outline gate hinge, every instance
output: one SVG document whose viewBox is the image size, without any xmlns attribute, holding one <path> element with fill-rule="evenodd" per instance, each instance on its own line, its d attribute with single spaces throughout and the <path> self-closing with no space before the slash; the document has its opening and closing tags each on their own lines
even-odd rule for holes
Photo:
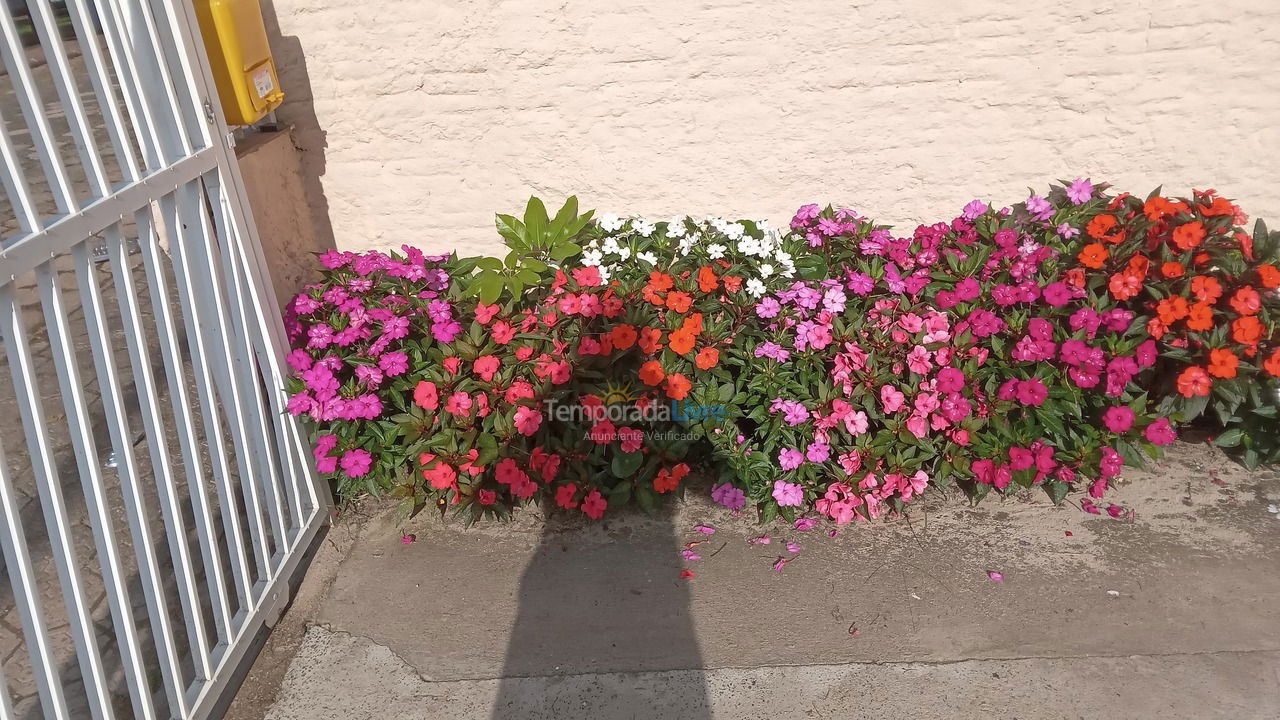
<svg viewBox="0 0 1280 720">
<path fill-rule="evenodd" d="M 215 121 L 214 109 L 210 100 L 206 99 L 203 104 L 206 119 L 209 124 L 213 124 Z"/>
</svg>

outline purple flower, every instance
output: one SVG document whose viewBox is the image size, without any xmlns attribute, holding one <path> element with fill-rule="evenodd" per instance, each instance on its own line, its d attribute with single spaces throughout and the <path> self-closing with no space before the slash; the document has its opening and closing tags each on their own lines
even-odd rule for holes
<svg viewBox="0 0 1280 720">
<path fill-rule="evenodd" d="M 778 505 L 784 507 L 793 506 L 797 507 L 803 504 L 803 489 L 800 485 L 786 482 L 782 480 L 777 480 L 774 484 L 772 495 Z"/>
<path fill-rule="evenodd" d="M 1090 181 L 1086 179 L 1076 178 L 1072 182 L 1066 189 L 1066 193 L 1070 201 L 1075 205 L 1080 205 L 1090 200 L 1093 192 L 1093 186 Z"/>
<path fill-rule="evenodd" d="M 809 462 L 816 463 L 821 463 L 826 461 L 830 455 L 830 446 L 824 443 L 815 442 L 809 445 L 806 451 L 806 458 Z"/>
<path fill-rule="evenodd" d="M 1080 235 L 1080 230 L 1070 225 L 1069 223 L 1063 222 L 1057 226 L 1056 231 L 1058 235 L 1064 239 L 1070 239 Z"/>
<path fill-rule="evenodd" d="M 962 217 L 966 220 L 971 222 L 988 210 L 988 205 L 980 200 L 974 199 L 965 205 L 962 211 Z"/>
<path fill-rule="evenodd" d="M 1047 199 L 1032 194 L 1026 202 L 1026 208 L 1034 220 L 1046 220 L 1054 214 L 1052 206 Z"/>
<path fill-rule="evenodd" d="M 757 316 L 761 318 L 772 318 L 777 316 L 781 308 L 777 300 L 772 297 L 765 297 L 760 300 L 755 309 Z"/>
<path fill-rule="evenodd" d="M 445 344 L 452 342 L 458 334 L 462 333 L 462 328 L 459 323 L 452 321 L 438 322 L 432 325 L 431 330 L 432 335 L 435 340 L 440 343 Z"/>
<path fill-rule="evenodd" d="M 1043 290 L 1042 296 L 1045 302 L 1050 305 L 1056 307 L 1061 307 L 1067 304 L 1071 299 L 1073 294 L 1070 288 L 1064 283 L 1056 281 L 1045 286 Z"/>
<path fill-rule="evenodd" d="M 713 487 L 711 495 L 713 500 L 728 509 L 733 510 L 739 510 L 745 506 L 746 500 L 744 492 L 740 489 L 728 483 L 723 484 Z"/>
<path fill-rule="evenodd" d="M 859 272 L 854 272 L 847 275 L 846 284 L 847 289 L 859 296 L 863 296 L 871 292 L 874 287 L 874 281 L 869 275 Z"/>
</svg>

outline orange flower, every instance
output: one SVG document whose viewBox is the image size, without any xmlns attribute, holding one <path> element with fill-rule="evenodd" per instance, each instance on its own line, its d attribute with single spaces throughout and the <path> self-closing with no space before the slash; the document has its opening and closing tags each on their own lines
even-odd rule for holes
<svg viewBox="0 0 1280 720">
<path fill-rule="evenodd" d="M 1147 257 L 1139 255 L 1135 255 L 1130 257 L 1127 265 L 1129 273 L 1137 276 L 1140 280 L 1145 279 L 1151 263 Z"/>
<path fill-rule="evenodd" d="M 661 292 L 671 289 L 674 285 L 673 279 L 668 275 L 657 270 L 650 271 L 647 287 L 651 288 L 656 291 Z"/>
<path fill-rule="evenodd" d="M 700 313 L 692 313 L 682 321 L 681 330 L 696 335 L 702 332 L 703 327 L 702 322 L 704 316 Z"/>
<path fill-rule="evenodd" d="M 642 328 L 640 332 L 640 338 L 637 345 L 644 354 L 654 354 L 661 346 L 660 340 L 661 336 L 661 331 L 654 328 Z"/>
<path fill-rule="evenodd" d="M 668 341 L 668 347 L 674 352 L 680 355 L 685 355 L 692 351 L 695 344 L 695 337 L 694 333 L 687 331 L 683 328 L 670 333 Z"/>
<path fill-rule="evenodd" d="M 1185 204 L 1178 202 L 1172 202 L 1165 198 L 1157 196 L 1150 199 L 1145 202 L 1143 208 L 1144 213 L 1147 219 L 1152 222 L 1156 222 L 1165 217 L 1170 215 L 1174 215 L 1183 210 L 1187 210 Z"/>
<path fill-rule="evenodd" d="M 710 347 L 706 347 L 699 351 L 695 358 L 695 365 L 702 370 L 707 370 L 718 365 L 718 350 Z"/>
<path fill-rule="evenodd" d="M 643 364 L 638 372 L 640 380 L 649 386 L 655 386 L 662 382 L 665 377 L 665 374 L 660 363 L 655 360 L 650 360 Z"/>
<path fill-rule="evenodd" d="M 668 398 L 676 400 L 683 400 L 687 397 L 692 385 L 682 374 L 672 374 L 666 378 L 666 394 Z"/>
<path fill-rule="evenodd" d="M 669 293 L 666 299 L 666 306 L 670 309 L 678 313 L 682 313 L 687 312 L 690 308 L 692 299 L 687 293 L 679 291 L 674 291 Z"/>
<path fill-rule="evenodd" d="M 1211 380 L 1205 371 L 1196 365 L 1185 369 L 1177 379 L 1177 389 L 1179 393 L 1188 398 L 1195 396 L 1204 396 L 1209 394 Z"/>
<path fill-rule="evenodd" d="M 1202 215 L 1209 217 L 1234 215 L 1236 209 L 1231 202 L 1222 197 L 1216 197 L 1210 205 L 1198 208 Z"/>
<path fill-rule="evenodd" d="M 1215 278 L 1207 276 L 1197 276 L 1191 280 L 1191 290 L 1201 302 L 1213 304 L 1222 294 L 1222 289 L 1220 284 Z"/>
<path fill-rule="evenodd" d="M 1268 359 L 1263 364 L 1263 368 L 1266 372 L 1275 377 L 1280 377 L 1280 347 L 1277 347 L 1272 353 Z"/>
<path fill-rule="evenodd" d="M 1108 256 L 1108 252 L 1102 244 L 1096 243 L 1091 243 L 1083 248 L 1077 257 L 1081 264 L 1093 269 L 1101 269 Z"/>
<path fill-rule="evenodd" d="M 1246 286 L 1239 289 L 1230 299 L 1229 303 L 1233 309 L 1240 314 L 1246 316 L 1256 314 L 1260 308 L 1260 296 L 1252 287 Z"/>
<path fill-rule="evenodd" d="M 1113 296 L 1118 300 L 1123 301 L 1133 297 L 1139 292 L 1142 286 L 1140 278 L 1135 275 L 1128 273 L 1116 273 L 1111 276 L 1109 284 L 1109 288 Z"/>
<path fill-rule="evenodd" d="M 1162 263 L 1161 272 L 1165 278 L 1170 279 L 1181 277 L 1184 273 L 1184 268 L 1180 263 L 1172 261 Z"/>
<path fill-rule="evenodd" d="M 1256 345 L 1260 341 L 1263 329 L 1261 322 L 1255 317 L 1249 316 L 1236 319 L 1232 324 L 1232 338 L 1243 345 L 1252 346 Z"/>
<path fill-rule="evenodd" d="M 1204 227 L 1199 221 L 1193 221 L 1182 225 L 1176 228 L 1173 233 L 1173 242 L 1180 249 L 1186 251 L 1199 246 L 1203 240 L 1206 234 Z"/>
<path fill-rule="evenodd" d="M 1213 324 L 1213 313 L 1212 308 L 1209 304 L 1201 302 L 1193 305 L 1189 308 L 1186 324 L 1188 329 L 1196 331 L 1206 331 L 1212 328 Z"/>
<path fill-rule="evenodd" d="M 638 336 L 634 326 L 627 324 L 622 324 L 613 328 L 610 334 L 611 339 L 614 347 L 619 350 L 627 350 L 635 344 Z"/>
<path fill-rule="evenodd" d="M 1236 377 L 1237 372 L 1238 360 L 1237 356 L 1228 349 L 1222 348 L 1217 348 L 1210 351 L 1210 356 L 1208 369 L 1209 374 L 1215 377 L 1227 379 Z"/>
<path fill-rule="evenodd" d="M 1111 243 L 1117 243 L 1124 239 L 1124 232 L 1123 228 L 1116 229 L 1118 224 L 1116 218 L 1111 215 L 1102 214 L 1094 217 L 1085 228 L 1089 237 Z"/>
<path fill-rule="evenodd" d="M 1267 289 L 1272 289 L 1280 287 L 1280 271 L 1273 265 L 1268 264 L 1258 265 L 1257 270 L 1260 284 Z"/>
<path fill-rule="evenodd" d="M 723 277 L 724 286 L 727 292 L 736 292 L 741 288 L 742 282 L 742 277 L 727 275 Z"/>
<path fill-rule="evenodd" d="M 1171 325 L 1177 321 L 1187 316 L 1189 308 L 1186 299 L 1180 296 L 1172 296 L 1159 302 L 1156 309 L 1160 320 L 1167 325 Z"/>
<path fill-rule="evenodd" d="M 1166 324 L 1160 321 L 1159 318 L 1150 318 L 1148 321 L 1146 326 L 1148 334 L 1153 338 L 1157 340 L 1161 339 L 1166 333 L 1168 329 Z"/>
<path fill-rule="evenodd" d="M 718 285 L 718 280 L 713 270 L 708 266 L 701 266 L 697 275 L 697 280 L 700 290 L 704 293 L 709 293 L 715 290 Z"/>
</svg>

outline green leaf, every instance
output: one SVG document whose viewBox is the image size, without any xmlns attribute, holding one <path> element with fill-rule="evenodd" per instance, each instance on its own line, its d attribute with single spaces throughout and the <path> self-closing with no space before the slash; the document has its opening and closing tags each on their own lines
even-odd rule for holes
<svg viewBox="0 0 1280 720">
<path fill-rule="evenodd" d="M 543 247 L 547 222 L 547 215 L 545 207 L 540 199 L 536 197 L 530 197 L 525 212 L 524 218 L 526 238 L 530 241 L 531 247 L 535 249 Z"/>
<path fill-rule="evenodd" d="M 1239 446 L 1244 436 L 1244 432 L 1238 428 L 1232 428 L 1225 431 L 1214 440 L 1213 444 L 1219 447 L 1227 448 L 1231 448 Z"/>
<path fill-rule="evenodd" d="M 524 237 L 525 225 L 511 215 L 499 214 L 495 214 L 495 222 L 498 233 L 514 247 L 518 247 L 524 245 Z"/>
<path fill-rule="evenodd" d="M 483 270 L 498 271 L 502 270 L 503 266 L 502 261 L 494 257 L 480 257 L 475 260 L 475 266 Z"/>
<path fill-rule="evenodd" d="M 477 282 L 479 286 L 480 290 L 479 300 L 484 304 L 489 305 L 497 301 L 501 296 L 504 284 L 502 276 L 493 271 L 485 270 L 479 277 Z"/>
<path fill-rule="evenodd" d="M 550 254 L 554 261 L 561 262 L 582 252 L 581 246 L 571 242 L 566 242 L 553 247 Z"/>
<path fill-rule="evenodd" d="M 488 466 L 498 459 L 498 445 L 495 436 L 489 433 L 484 433 L 478 436 L 476 447 L 478 452 L 477 457 L 473 464 L 478 467 L 483 466 Z"/>
<path fill-rule="evenodd" d="M 552 242 L 557 242 L 564 238 L 565 231 L 577 216 L 577 200 L 576 196 L 570 196 L 557 213 L 548 230 L 548 234 Z"/>
<path fill-rule="evenodd" d="M 611 465 L 611 470 L 615 477 L 624 479 L 632 477 L 643 463 L 644 457 L 641 452 L 633 452 L 631 453 L 619 453 L 614 455 Z"/>
</svg>

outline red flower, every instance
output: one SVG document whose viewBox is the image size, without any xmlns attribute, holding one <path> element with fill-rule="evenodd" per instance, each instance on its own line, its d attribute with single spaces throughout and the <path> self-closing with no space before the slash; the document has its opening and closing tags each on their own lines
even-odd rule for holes
<svg viewBox="0 0 1280 720">
<path fill-rule="evenodd" d="M 1191 290 L 1201 302 L 1213 304 L 1222 294 L 1222 289 L 1220 284 L 1215 278 L 1207 276 L 1197 276 L 1191 280 Z"/>
<path fill-rule="evenodd" d="M 576 485 L 571 483 L 558 487 L 556 492 L 555 499 L 558 506 L 567 509 L 577 508 L 578 504 L 574 498 L 577 491 Z"/>
<path fill-rule="evenodd" d="M 635 344 L 638 336 L 633 326 L 628 324 L 620 324 L 612 329 L 611 336 L 614 347 L 619 350 L 627 350 Z"/>
<path fill-rule="evenodd" d="M 1280 377 L 1280 348 L 1275 348 L 1269 358 L 1263 364 L 1263 368 L 1266 372 L 1275 377 Z"/>
<path fill-rule="evenodd" d="M 1077 256 L 1081 264 L 1093 269 L 1100 269 L 1105 262 L 1108 256 L 1108 252 L 1102 244 L 1096 243 L 1092 243 L 1085 246 Z"/>
<path fill-rule="evenodd" d="M 599 519 L 603 514 L 607 507 L 607 503 L 597 490 L 592 490 L 582 501 L 581 505 L 582 511 L 592 519 Z"/>
<path fill-rule="evenodd" d="M 1193 249 L 1199 246 L 1203 240 L 1206 234 L 1204 227 L 1199 221 L 1194 221 L 1182 225 L 1176 228 L 1173 233 L 1173 242 L 1180 249 L 1185 251 Z"/>
<path fill-rule="evenodd" d="M 666 378 L 666 396 L 675 400 L 683 400 L 687 397 L 692 385 L 682 374 L 672 374 Z"/>
<path fill-rule="evenodd" d="M 1239 289 L 1231 298 L 1229 303 L 1233 309 L 1240 314 L 1247 316 L 1256 314 L 1260 308 L 1260 296 L 1253 288 L 1246 286 Z"/>
<path fill-rule="evenodd" d="M 1256 345 L 1260 341 L 1263 329 L 1261 322 L 1256 317 L 1249 316 L 1236 319 L 1232 324 L 1232 338 L 1243 345 L 1252 346 Z"/>
<path fill-rule="evenodd" d="M 1273 265 L 1268 264 L 1258 265 L 1257 271 L 1259 278 L 1259 282 L 1265 289 L 1272 289 L 1280 287 L 1280 271 Z"/>
<path fill-rule="evenodd" d="M 1210 351 L 1208 370 L 1209 374 L 1215 377 L 1227 379 L 1236 377 L 1238 362 L 1237 356 L 1228 349 L 1222 348 L 1217 348 Z"/>
<path fill-rule="evenodd" d="M 643 364 L 639 371 L 639 377 L 642 382 L 649 386 L 655 386 L 662 382 L 665 377 L 665 374 L 661 365 L 657 360 L 650 360 Z"/>
</svg>

